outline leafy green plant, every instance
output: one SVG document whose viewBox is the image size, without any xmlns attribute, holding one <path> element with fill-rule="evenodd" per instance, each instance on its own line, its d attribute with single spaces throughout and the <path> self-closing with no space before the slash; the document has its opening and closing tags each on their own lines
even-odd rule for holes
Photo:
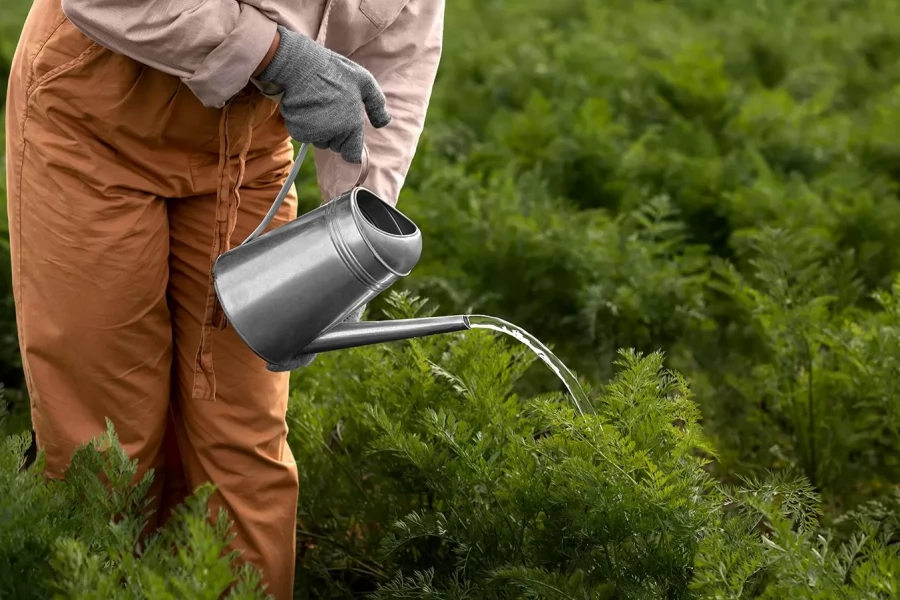
<svg viewBox="0 0 900 600">
<path fill-rule="evenodd" d="M 730 347 L 742 349 L 729 351 L 713 369 L 717 385 L 702 400 L 719 448 L 735 452 L 723 464 L 743 472 L 759 472 L 769 466 L 799 468 L 824 495 L 830 508 L 841 510 L 888 491 L 900 475 L 896 402 L 897 326 L 897 285 L 891 293 L 877 293 L 875 299 L 883 309 L 875 313 L 856 307 L 862 287 L 847 262 L 824 265 L 820 257 L 824 251 L 815 234 L 799 235 L 780 230 L 766 230 L 747 236 L 747 261 L 754 270 L 752 277 L 741 276 L 734 265 L 721 265 L 716 288 L 728 295 L 730 313 L 741 315 L 746 328 L 731 333 Z"/>
<path fill-rule="evenodd" d="M 665 196 L 649 198 L 645 204 L 614 217 L 600 211 L 567 212 L 561 200 L 549 194 L 535 175 L 515 179 L 508 174 L 495 175 L 483 181 L 452 168 L 437 169 L 422 187 L 431 194 L 448 200 L 433 203 L 416 191 L 407 193 L 408 215 L 422 226 L 425 238 L 436 240 L 429 254 L 402 288 L 436 300 L 451 311 L 474 311 L 495 315 L 523 326 L 542 339 L 552 341 L 569 359 L 572 366 L 599 382 L 611 376 L 611 364 L 619 347 L 633 347 L 647 352 L 678 343 L 711 325 L 706 316 L 704 288 L 710 269 L 705 248 L 687 243 L 685 227 L 676 206 Z M 466 254 L 479 247 L 480 260 Z"/>
<path fill-rule="evenodd" d="M 463 335 L 414 340 L 397 345 L 364 348 L 322 358 L 315 371 L 300 377 L 291 410 L 291 443 L 302 470 L 301 537 L 308 546 L 301 578 L 342 597 L 365 579 L 377 598 L 639 597 L 682 594 L 690 579 L 690 567 L 698 540 L 714 513 L 714 506 L 704 494 L 714 484 L 694 451 L 707 449 L 685 381 L 662 368 L 662 355 L 621 354 L 620 375 L 593 400 L 597 415 L 579 418 L 569 397 L 556 393 L 522 398 L 511 390 L 535 357 L 479 331 Z M 393 317 L 410 317 L 428 313 L 415 298 L 392 296 Z M 335 581 L 330 578 L 337 571 L 352 579 Z"/>
<path fill-rule="evenodd" d="M 448 42 L 428 128 L 402 203 L 431 243 L 404 288 L 438 299 L 447 311 L 489 312 L 518 323 L 554 345 L 591 382 L 607 381 L 616 349 L 665 350 L 668 362 L 685 374 L 697 390 L 705 427 L 724 460 L 716 474 L 725 480 L 792 465 L 811 477 L 830 518 L 897 485 L 892 360 L 891 288 L 900 269 L 896 244 L 899 210 L 896 141 L 900 68 L 888 57 L 900 44 L 900 12 L 896 3 L 703 1 L 633 2 L 533 1 L 514 7 L 504 2 L 459 0 L 449 12 L 448 25 L 460 29 Z M 546 390 L 547 380 L 518 389 Z"/>
<path fill-rule="evenodd" d="M 663 366 L 663 354 L 620 351 L 615 378 L 601 387 L 586 386 L 594 411 L 582 418 L 565 392 L 525 395 L 514 392 L 518 380 L 536 364 L 530 351 L 485 330 L 323 353 L 312 367 L 296 373 L 289 413 L 290 443 L 300 468 L 297 598 L 447 599 L 568 598 L 888 598 L 897 583 L 897 494 L 866 503 L 826 524 L 819 494 L 805 477 L 781 474 L 744 478 L 742 486 L 719 485 L 709 471 L 716 457 L 699 424 L 700 413 L 685 378 Z M 141 542 L 146 494 L 152 475 L 136 479 L 136 465 L 120 450 L 113 427 L 77 452 L 64 480 L 48 480 L 40 473 L 41 459 L 27 469 L 21 463 L 27 436 L 7 438 L 0 461 L 0 595 L 13 597 L 262 598 L 258 575 L 248 567 L 235 570 L 226 551 L 227 515 L 221 513 L 213 526 L 205 507 L 212 487 L 202 486 L 157 533 Z M 428 316 L 425 302 L 408 294 L 388 294 L 391 318 Z"/>
<path fill-rule="evenodd" d="M 727 509 L 719 525 L 703 540 L 690 590 L 701 598 L 796 598 L 804 600 L 887 598 L 895 596 L 900 572 L 900 551 L 897 544 L 898 525 L 895 496 L 890 505 L 880 502 L 872 502 L 845 516 L 845 520 L 853 522 L 853 535 L 845 542 L 836 542 L 832 531 L 822 529 L 818 522 L 821 506 L 818 496 L 807 481 L 779 474 L 764 481 L 752 478 L 745 480 L 742 485 L 721 489 Z"/>
<path fill-rule="evenodd" d="M 708 471 L 716 455 L 699 427 L 699 413 L 684 378 L 663 367 L 663 355 L 621 351 L 615 378 L 590 393 L 596 414 L 578 417 L 565 394 L 518 395 L 512 390 L 532 363 L 532 357 L 485 332 L 472 332 L 325 354 L 311 372 L 296 375 L 296 389 L 290 408 L 291 444 L 301 470 L 300 536 L 303 550 L 298 597 L 345 598 L 358 593 L 383 600 L 405 598 L 818 598 L 881 598 L 896 584 L 897 546 L 894 541 L 896 519 L 886 497 L 825 524 L 821 497 L 806 477 L 786 471 L 742 479 L 742 485 L 719 485 Z M 424 303 L 405 293 L 390 296 L 393 317 L 427 316 Z"/>
<path fill-rule="evenodd" d="M 211 525 L 206 505 L 213 488 L 201 486 L 160 530 L 142 539 L 146 518 L 147 491 L 152 480 L 152 471 L 138 481 L 136 461 L 130 460 L 119 444 L 111 423 L 106 432 L 76 451 L 62 481 L 48 478 L 43 473 L 43 453 L 33 465 L 25 467 L 24 454 L 31 441 L 29 432 L 7 436 L 0 447 L 0 598 L 221 598 L 264 598 L 258 573 L 246 565 L 238 569 L 231 565 L 236 555 L 226 552 L 230 522 L 221 511 L 215 525 Z"/>
</svg>

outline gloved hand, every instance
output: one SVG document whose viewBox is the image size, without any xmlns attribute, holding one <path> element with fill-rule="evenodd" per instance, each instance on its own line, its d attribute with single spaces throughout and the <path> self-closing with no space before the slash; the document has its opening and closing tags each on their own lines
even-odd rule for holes
<svg viewBox="0 0 900 600">
<path fill-rule="evenodd" d="M 329 149 L 341 155 L 345 161 L 358 164 L 362 162 L 364 122 L 362 111 L 364 106 L 371 124 L 378 129 L 389 124 L 392 118 L 385 107 L 386 99 L 375 79 L 367 70 L 347 58 L 320 45 L 306 36 L 279 26 L 280 42 L 271 61 L 257 79 L 278 86 L 283 92 L 280 108 L 289 134 L 297 141 L 310 143 L 318 149 Z"/>
<path fill-rule="evenodd" d="M 279 364 L 267 363 L 267 370 L 274 372 L 293 371 L 310 365 L 318 354 L 302 354 L 285 363 Z M 343 323 L 354 323 L 360 321 L 367 305 L 364 304 L 352 312 L 344 319 Z"/>
</svg>

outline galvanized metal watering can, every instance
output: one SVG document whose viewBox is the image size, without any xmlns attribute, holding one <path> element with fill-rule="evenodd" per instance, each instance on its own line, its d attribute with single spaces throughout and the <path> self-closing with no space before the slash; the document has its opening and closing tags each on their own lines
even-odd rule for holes
<svg viewBox="0 0 900 600">
<path fill-rule="evenodd" d="M 376 322 L 341 323 L 349 314 L 387 289 L 400 278 L 409 274 L 420 258 L 422 247 L 421 231 L 412 221 L 373 192 L 361 186 L 368 173 L 368 151 L 365 152 L 360 178 L 352 189 L 290 222 L 264 233 L 293 184 L 310 145 L 304 143 L 287 179 L 263 221 L 240 245 L 220 255 L 214 264 L 213 275 L 216 294 L 231 327 L 260 358 L 275 364 L 291 361 L 301 354 L 315 353 L 470 329 L 466 315 Z"/>
</svg>

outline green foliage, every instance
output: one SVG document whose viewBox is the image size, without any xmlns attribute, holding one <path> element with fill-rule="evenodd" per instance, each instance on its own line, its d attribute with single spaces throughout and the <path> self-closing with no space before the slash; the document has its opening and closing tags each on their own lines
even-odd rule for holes
<svg viewBox="0 0 900 600">
<path fill-rule="evenodd" d="M 641 598 L 650 595 L 682 595 L 688 584 L 699 535 L 708 525 L 715 507 L 705 493 L 713 483 L 695 450 L 708 449 L 697 422 L 698 413 L 683 379 L 663 369 L 661 355 L 622 354 L 619 375 L 593 400 L 597 414 L 578 418 L 571 399 L 558 393 L 520 398 L 511 388 L 535 358 L 484 333 L 475 331 L 459 336 L 442 336 L 324 356 L 314 369 L 299 376 L 290 414 L 291 443 L 301 469 L 301 537 L 316 547 L 307 550 L 302 579 L 342 597 L 361 582 L 329 580 L 337 565 L 381 583 L 375 598 L 431 597 L 435 598 L 602 597 Z M 391 317 L 416 317 L 421 306 L 408 298 L 394 296 Z"/>
<path fill-rule="evenodd" d="M 4 81 L 0 89 L 0 106 L 4 106 L 7 92 L 6 80 L 8 79 L 10 66 L 21 28 L 33 0 L 7 0 L 0 9 L 0 80 Z"/>
<path fill-rule="evenodd" d="M 817 238 L 778 230 L 766 230 L 747 238 L 746 258 L 753 272 L 743 277 L 732 264 L 721 264 L 716 286 L 731 302 L 730 309 L 747 327 L 730 336 L 743 342 L 726 346 L 743 348 L 721 358 L 714 370 L 721 383 L 716 389 L 723 397 L 704 400 L 712 429 L 718 433 L 720 447 L 742 447 L 743 468 L 759 471 L 760 465 L 789 466 L 800 469 L 836 508 L 845 508 L 888 489 L 900 478 L 896 392 L 898 355 L 898 287 L 874 295 L 881 310 L 871 313 L 857 308 L 861 285 L 843 263 L 824 264 Z"/>
<path fill-rule="evenodd" d="M 599 211 L 567 212 L 558 199 L 551 197 L 536 177 L 528 176 L 516 181 L 509 175 L 491 177 L 482 187 L 455 169 L 439 171 L 422 185 L 427 192 L 411 191 L 407 194 L 408 214 L 416 221 L 430 225 L 433 236 L 455 242 L 430 247 L 428 259 L 418 265 L 415 276 L 402 283 L 406 289 L 431 297 L 454 310 L 474 310 L 483 314 L 494 314 L 523 326 L 541 339 L 552 340 L 579 371 L 590 372 L 594 380 L 603 380 L 612 374 L 610 366 L 621 340 L 628 339 L 630 346 L 650 353 L 661 345 L 673 345 L 683 341 L 687 332 L 702 332 L 711 325 L 705 314 L 704 288 L 709 274 L 708 257 L 704 249 L 685 243 L 685 231 L 677 210 L 666 196 L 655 197 L 642 206 L 614 218 Z M 428 199 L 432 196 L 459 200 L 456 206 Z M 481 258 L 464 255 L 478 247 Z"/>
<path fill-rule="evenodd" d="M 47 562 L 52 553 L 56 539 L 65 533 L 67 507 L 63 495 L 56 492 L 56 486 L 39 478 L 36 474 L 40 466 L 33 467 L 24 473 L 19 470 L 23 467 L 25 450 L 32 442 L 29 434 L 16 434 L 6 438 L 0 451 L 0 598 L 46 598 L 49 591 L 50 580 Z"/>
<path fill-rule="evenodd" d="M 591 394 L 595 414 L 578 418 L 568 397 L 558 393 L 523 396 L 512 391 L 534 358 L 484 332 L 476 331 L 322 355 L 310 370 L 297 374 L 290 412 L 291 444 L 301 469 L 301 586 L 297 598 L 340 598 L 369 592 L 379 600 L 414 598 L 451 600 L 521 598 L 887 598 L 897 585 L 897 499 L 872 502 L 828 525 L 822 523 L 821 497 L 805 477 L 781 473 L 745 478 L 740 486 L 719 485 L 707 470 L 715 456 L 700 428 L 698 409 L 683 377 L 663 367 L 662 355 L 621 351 L 614 379 Z M 391 295 L 391 316 L 399 318 L 427 315 L 422 302 L 408 296 Z"/>
<path fill-rule="evenodd" d="M 206 506 L 213 487 L 207 485 L 200 488 L 175 513 L 164 529 L 141 546 L 138 542 L 141 524 L 136 521 L 104 525 L 103 535 L 95 537 L 88 543 L 75 539 L 63 539 L 58 544 L 52 563 L 58 574 L 62 593 L 71 598 L 202 598 L 213 600 L 223 597 L 237 599 L 261 598 L 259 573 L 244 564 L 237 572 L 223 555 L 231 556 L 226 551 L 229 524 L 223 509 L 215 525 L 208 524 Z"/>
<path fill-rule="evenodd" d="M 871 503 L 846 517 L 854 521 L 854 532 L 848 540 L 837 544 L 831 532 L 821 530 L 817 524 L 820 507 L 817 495 L 805 481 L 776 476 L 764 482 L 748 479 L 743 486 L 723 490 L 729 511 L 718 526 L 702 543 L 691 588 L 700 598 L 753 598 L 768 599 L 795 598 L 803 600 L 862 599 L 890 598 L 896 596 L 900 566 L 900 551 L 895 539 L 899 532 L 895 498 L 891 510 L 881 503 Z"/>
<path fill-rule="evenodd" d="M 459 0 L 448 11 L 448 38 L 428 126 L 401 203 L 428 239 L 422 261 L 402 287 L 440 301 L 445 310 L 493 314 L 522 326 L 553 345 L 582 375 L 597 383 L 609 380 L 616 351 L 624 347 L 650 353 L 660 349 L 694 386 L 706 429 L 722 459 L 714 469 L 723 481 L 793 465 L 821 492 L 828 519 L 898 486 L 894 379 L 892 287 L 900 271 L 897 132 L 900 71 L 893 57 L 900 46 L 900 5 L 886 0 L 863 2 L 628 1 L 534 0 L 523 3 Z M 548 378 L 522 384 L 521 390 L 547 390 Z"/>
<path fill-rule="evenodd" d="M 0 598 L 155 598 L 263 598 L 257 573 L 245 565 L 236 571 L 232 564 L 233 555 L 225 552 L 230 524 L 223 511 L 213 526 L 208 519 L 207 502 L 213 488 L 201 486 L 159 531 L 142 538 L 147 519 L 147 492 L 152 480 L 152 471 L 137 481 L 137 464 L 126 456 L 118 441 L 111 423 L 105 433 L 77 450 L 62 480 L 50 479 L 43 474 L 43 454 L 32 465 L 25 466 L 24 453 L 32 441 L 27 433 L 8 436 L 0 449 Z"/>
<path fill-rule="evenodd" d="M 776 475 L 745 479 L 743 486 L 719 485 L 709 471 L 716 455 L 699 425 L 700 413 L 684 378 L 663 366 L 663 355 L 621 351 L 613 380 L 588 392 L 594 410 L 582 418 L 565 392 L 524 395 L 514 392 L 517 382 L 537 363 L 528 350 L 483 330 L 323 354 L 311 368 L 296 373 L 288 418 L 292 451 L 300 466 L 299 557 L 296 598 L 448 599 L 581 598 L 888 598 L 897 585 L 899 496 L 870 502 L 825 525 L 820 497 L 805 477 Z M 8 437 L 0 462 L 0 595 L 13 597 L 140 598 L 241 598 L 261 597 L 258 575 L 248 567 L 235 572 L 224 549 L 229 534 L 224 512 L 211 524 L 205 507 L 212 487 L 202 486 L 158 532 L 141 542 L 150 475 L 136 479 L 136 464 L 122 452 L 111 426 L 95 443 L 79 449 L 61 482 L 43 477 L 39 462 L 23 470 L 22 454 L 28 436 Z M 429 315 L 424 302 L 407 294 L 389 294 L 392 319 Z"/>
</svg>

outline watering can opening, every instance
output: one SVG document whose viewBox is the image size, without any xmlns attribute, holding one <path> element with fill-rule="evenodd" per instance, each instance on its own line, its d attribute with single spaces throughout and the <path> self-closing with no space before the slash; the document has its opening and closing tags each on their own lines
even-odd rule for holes
<svg viewBox="0 0 900 600">
<path fill-rule="evenodd" d="M 351 208 L 356 217 L 355 222 L 362 240 L 380 264 L 397 278 L 407 276 L 415 266 L 421 254 L 422 242 L 420 230 L 412 221 L 391 205 L 369 190 L 360 187 L 355 189 L 352 194 Z"/>
<path fill-rule="evenodd" d="M 418 230 L 417 226 L 401 213 L 370 191 L 364 188 L 357 189 L 356 201 L 360 211 L 368 223 L 387 234 L 394 235 L 414 235 Z"/>
</svg>

